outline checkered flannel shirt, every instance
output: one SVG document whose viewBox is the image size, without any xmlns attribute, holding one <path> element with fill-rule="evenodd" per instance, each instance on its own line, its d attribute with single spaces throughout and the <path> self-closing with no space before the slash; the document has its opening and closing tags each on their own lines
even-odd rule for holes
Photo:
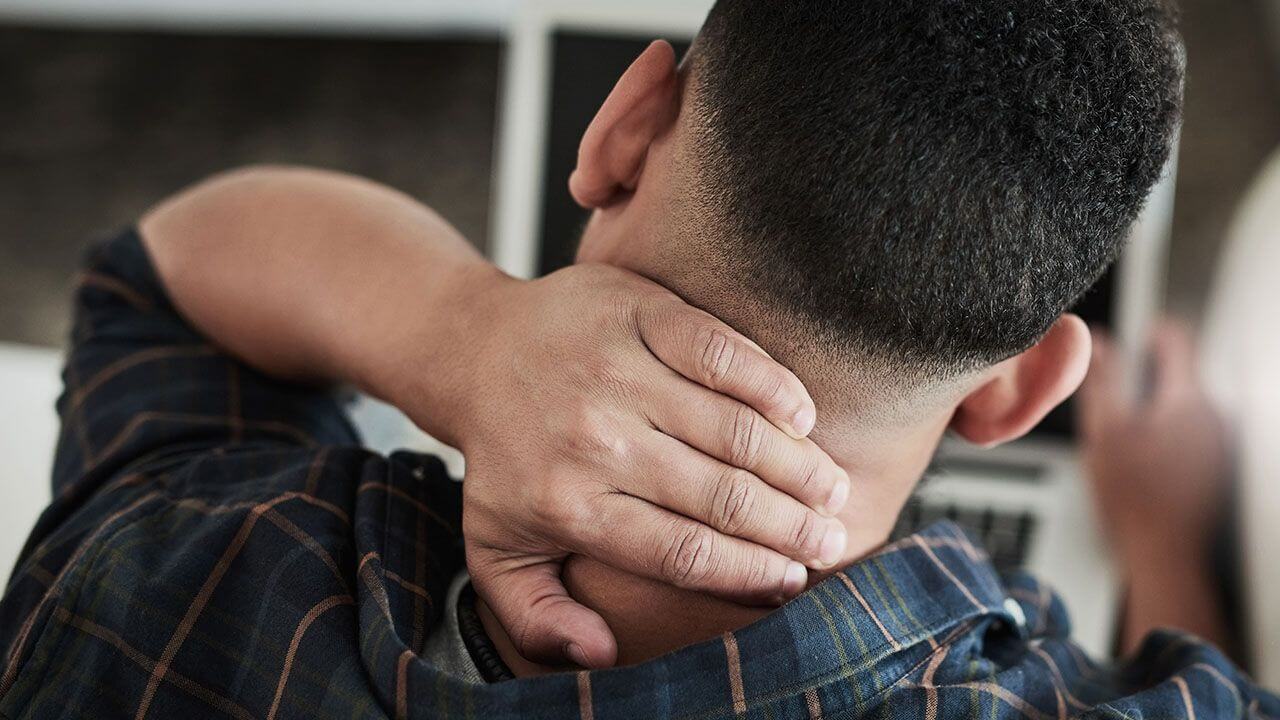
<svg viewBox="0 0 1280 720">
<path fill-rule="evenodd" d="M 1264 718 L 1280 716 L 1280 701 L 1256 687 L 1216 650 L 1190 637 L 1159 633 L 1122 665 L 1095 665 L 1070 642 L 1063 605 L 1047 590 L 1027 577 L 998 578 L 984 555 L 956 525 L 938 524 L 855 564 L 753 625 L 638 666 L 473 686 L 447 676 L 421 658 L 424 640 L 439 627 L 447 584 L 463 567 L 459 489 L 437 459 L 404 453 L 385 458 L 363 449 L 338 403 L 326 392 L 274 382 L 222 353 L 175 314 L 134 231 L 95 246 L 77 285 L 75 330 L 59 407 L 62 423 L 53 479 L 54 500 L 33 531 L 0 604 L 0 714 L 7 718 L 542 718 L 553 720 L 868 718 Z"/>
</svg>

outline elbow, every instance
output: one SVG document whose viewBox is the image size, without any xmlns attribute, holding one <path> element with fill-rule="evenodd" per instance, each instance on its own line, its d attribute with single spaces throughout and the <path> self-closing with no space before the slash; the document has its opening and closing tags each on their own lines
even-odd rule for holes
<svg viewBox="0 0 1280 720">
<path fill-rule="evenodd" d="M 290 194 L 290 188 L 304 187 L 325 172 L 298 166 L 267 164 L 252 164 L 224 171 L 196 183 L 164 199 L 146 211 L 138 221 L 138 226 L 144 237 L 158 234 L 162 228 L 224 228 L 242 221 L 248 217 L 261 216 L 262 204 Z"/>
<path fill-rule="evenodd" d="M 171 200 L 186 198 L 221 195 L 250 194 L 307 181 L 312 178 L 323 175 L 324 171 L 298 166 L 279 164 L 250 164 L 221 171 L 188 187 L 157 206 L 162 206 Z"/>
</svg>

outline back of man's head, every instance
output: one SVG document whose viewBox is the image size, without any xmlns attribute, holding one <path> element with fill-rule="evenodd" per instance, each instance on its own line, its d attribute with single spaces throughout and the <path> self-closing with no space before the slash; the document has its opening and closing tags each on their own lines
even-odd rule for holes
<svg viewBox="0 0 1280 720">
<path fill-rule="evenodd" d="M 1169 155 L 1181 100 L 1181 48 L 1162 0 L 718 0 L 681 69 L 669 45 L 654 42 L 621 78 L 583 137 L 569 190 L 580 204 L 593 209 L 578 260 L 611 263 L 648 276 L 739 329 L 800 376 L 818 404 L 818 423 L 809 437 L 856 478 L 854 497 L 836 517 L 847 532 L 846 563 L 883 543 L 946 427 L 972 442 L 991 446 L 1023 435 L 1078 386 L 1087 366 L 1091 341 L 1082 320 L 1062 314 L 1111 263 Z M 631 634 L 621 638 L 625 657 L 639 660 L 740 625 L 743 609 L 725 611 L 677 591 L 627 579 L 589 560 L 578 560 L 565 573 L 571 590 Z"/>
<path fill-rule="evenodd" d="M 687 58 L 689 141 L 680 169 L 689 201 L 672 212 L 675 232 L 717 260 L 674 269 L 686 288 L 704 280 L 749 303 L 769 327 L 760 329 L 791 363 L 815 357 L 838 368 L 858 368 L 887 387 L 955 378 L 1018 354 L 1034 345 L 1115 259 L 1129 228 L 1166 163 L 1181 107 L 1181 46 L 1162 0 L 719 0 Z"/>
</svg>

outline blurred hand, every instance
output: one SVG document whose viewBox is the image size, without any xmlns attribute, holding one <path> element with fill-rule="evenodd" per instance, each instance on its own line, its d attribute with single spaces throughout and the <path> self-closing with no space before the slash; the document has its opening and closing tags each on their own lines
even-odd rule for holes
<svg viewBox="0 0 1280 720">
<path fill-rule="evenodd" d="M 1121 386 L 1121 374 L 1115 347 L 1106 334 L 1096 334 L 1092 365 L 1079 397 L 1079 419 L 1084 460 L 1105 529 L 1128 572 L 1160 561 L 1157 557 L 1179 558 L 1182 563 L 1202 560 L 1225 509 L 1230 462 L 1224 425 L 1206 395 L 1198 379 L 1194 345 L 1186 327 L 1164 320 L 1155 331 L 1152 345 L 1153 385 L 1149 396 L 1131 400 L 1136 394 Z"/>
<path fill-rule="evenodd" d="M 815 407 L 798 379 L 744 337 L 661 287 L 632 274 L 603 266 L 576 266 L 531 283 L 510 281 L 477 296 L 480 306 L 467 311 L 475 344 L 458 354 L 457 404 L 448 434 L 465 454 L 464 519 L 468 564 L 474 584 L 524 656 L 537 662 L 603 667 L 614 663 L 617 645 L 601 616 L 571 600 L 560 581 L 561 564 L 570 554 L 583 555 L 635 574 L 753 604 L 777 604 L 804 590 L 808 567 L 827 569 L 844 553 L 844 526 L 830 518 L 849 498 L 849 477 L 806 436 L 814 424 Z M 397 403 L 413 414 L 413 401 Z"/>
</svg>

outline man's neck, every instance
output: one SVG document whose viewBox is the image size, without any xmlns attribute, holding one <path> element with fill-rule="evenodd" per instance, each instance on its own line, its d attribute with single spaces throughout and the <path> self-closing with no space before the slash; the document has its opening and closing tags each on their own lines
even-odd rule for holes
<svg viewBox="0 0 1280 720">
<path fill-rule="evenodd" d="M 600 614 L 613 631 L 618 642 L 618 665 L 631 665 L 745 627 L 777 609 L 768 607 L 749 607 L 623 572 L 583 556 L 569 557 L 561 576 L 571 597 Z M 854 484 L 848 505 L 838 516 L 848 531 L 848 546 L 843 560 L 835 566 L 842 569 L 874 553 L 887 542 L 901 509 L 922 476 L 950 419 L 949 410 L 915 425 L 872 432 L 864 425 L 859 431 L 828 426 L 816 428 L 811 438 L 821 447 L 842 449 L 832 457 L 849 472 Z M 517 676 L 530 676 L 561 670 L 532 664 L 517 654 L 508 635 L 480 599 L 479 615 L 499 654 Z M 811 572 L 810 587 L 825 577 Z"/>
<path fill-rule="evenodd" d="M 768 614 L 774 609 L 747 607 L 625 573 L 587 558 L 575 556 L 566 563 L 562 579 L 574 599 L 599 613 L 614 632 L 618 645 L 618 665 L 623 666 L 643 662 L 679 648 L 746 626 Z M 502 659 L 517 677 L 537 676 L 566 669 L 539 665 L 524 659 L 515 649 L 508 636 L 481 598 L 477 600 L 478 612 L 486 631 Z"/>
<path fill-rule="evenodd" d="M 579 555 L 566 561 L 562 578 L 572 598 L 599 613 L 612 629 L 618 641 L 618 665 L 628 665 L 642 662 L 672 651 L 746 626 L 777 609 L 769 607 L 750 607 L 632 575 Z M 880 468 L 876 481 L 855 482 L 854 497 L 841 517 L 849 531 L 849 547 L 840 568 L 873 554 L 888 540 L 900 509 L 920 476 L 928 459 L 927 454 L 922 461 Z M 531 664 L 517 653 L 504 630 L 481 600 L 478 610 L 486 631 L 503 659 L 517 676 L 532 676 L 565 669 Z M 825 578 L 812 572 L 810 586 Z"/>
<path fill-rule="evenodd" d="M 750 607 L 630 574 L 582 556 L 573 556 L 566 562 L 562 578 L 571 597 L 599 613 L 614 632 L 618 646 L 618 666 L 637 664 L 689 645 L 714 638 L 749 625 L 777 609 L 772 607 Z M 500 656 L 517 677 L 530 677 L 564 670 L 529 662 L 516 651 L 508 636 L 481 598 L 478 610 L 484 627 Z M 879 541 L 867 547 L 860 557 L 873 554 L 887 539 L 887 531 Z M 810 587 L 827 576 L 811 573 Z"/>
</svg>

